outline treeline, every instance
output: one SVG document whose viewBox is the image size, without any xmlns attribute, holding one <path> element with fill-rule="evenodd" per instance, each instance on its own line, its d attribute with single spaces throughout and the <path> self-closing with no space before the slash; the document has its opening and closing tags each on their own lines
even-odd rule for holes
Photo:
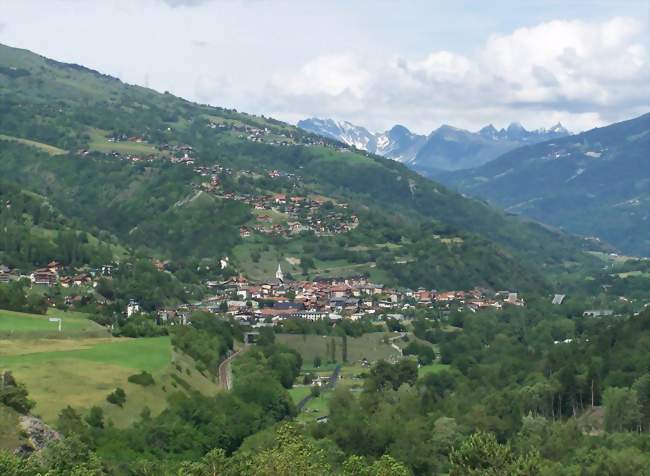
<svg viewBox="0 0 650 476">
<path fill-rule="evenodd" d="M 276 333 L 282 333 L 311 335 L 336 335 L 340 336 L 345 335 L 352 337 L 359 337 L 366 333 L 383 332 L 384 330 L 383 326 L 375 324 L 369 319 L 362 319 L 354 321 L 347 319 L 333 321 L 328 318 L 313 321 L 306 319 L 288 319 L 279 323 L 274 329 Z"/>
<path fill-rule="evenodd" d="M 28 286 L 24 280 L 11 282 L 7 284 L 0 284 L 0 309 L 22 312 L 40 314 L 45 314 L 47 310 L 48 306 L 46 298 L 42 296 L 28 293 L 26 289 Z"/>
</svg>

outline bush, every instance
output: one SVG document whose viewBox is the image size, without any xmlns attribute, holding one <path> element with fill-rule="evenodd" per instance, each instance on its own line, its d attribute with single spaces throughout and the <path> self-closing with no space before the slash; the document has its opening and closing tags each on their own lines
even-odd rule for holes
<svg viewBox="0 0 650 476">
<path fill-rule="evenodd" d="M 0 403 L 1 403 L 23 414 L 27 414 L 34 407 L 35 402 L 29 399 L 27 390 L 23 385 L 16 382 L 11 372 L 5 371 L 3 375 L 0 378 Z"/>
<path fill-rule="evenodd" d="M 128 377 L 128 381 L 135 384 L 143 386 L 148 386 L 156 384 L 152 375 L 145 371 L 140 372 L 142 373 L 132 375 Z"/>
<path fill-rule="evenodd" d="M 118 387 L 113 392 L 108 395 L 106 399 L 108 402 L 122 407 L 126 401 L 126 395 L 123 389 Z"/>
</svg>

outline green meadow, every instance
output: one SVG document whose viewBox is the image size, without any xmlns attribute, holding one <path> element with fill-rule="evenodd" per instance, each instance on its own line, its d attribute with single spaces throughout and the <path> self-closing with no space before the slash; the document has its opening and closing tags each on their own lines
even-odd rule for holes
<svg viewBox="0 0 650 476">
<path fill-rule="evenodd" d="M 48 311 L 47 315 L 31 314 L 4 310 L 0 310 L 0 339 L 11 338 L 59 338 L 87 336 L 92 337 L 105 337 L 109 335 L 108 331 L 101 326 L 90 320 L 82 313 L 71 313 L 53 310 Z M 62 331 L 58 332 L 58 322 L 51 322 L 50 318 L 62 318 Z"/>
<path fill-rule="evenodd" d="M 213 377 L 199 373 L 193 359 L 172 349 L 170 336 L 136 339 L 111 337 L 107 330 L 90 320 L 83 314 L 50 310 L 46 316 L 27 314 L 0 310 L 0 369 L 11 370 L 17 380 L 25 385 L 31 397 L 36 403 L 33 413 L 40 416 L 48 423 L 55 423 L 60 410 L 69 405 L 83 413 L 95 405 L 102 407 L 107 418 L 119 427 L 127 426 L 137 419 L 144 408 L 148 407 L 154 415 L 164 410 L 168 396 L 177 391 L 197 390 L 207 395 L 215 394 L 219 388 Z M 128 382 L 128 377 L 145 370 L 153 375 L 156 384 L 146 387 Z M 126 403 L 122 408 L 106 402 L 106 396 L 118 387 L 123 388 L 127 395 Z M 63 321 L 63 333 L 58 333 L 56 322 L 49 322 L 49 317 L 61 317 Z"/>
</svg>

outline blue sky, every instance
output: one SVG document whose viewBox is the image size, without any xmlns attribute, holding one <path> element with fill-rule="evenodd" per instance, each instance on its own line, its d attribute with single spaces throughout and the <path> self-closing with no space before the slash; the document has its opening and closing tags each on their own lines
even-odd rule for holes
<svg viewBox="0 0 650 476">
<path fill-rule="evenodd" d="M 0 42 L 28 49 L 59 60 L 84 64 L 129 82 L 171 92 L 193 100 L 271 116 L 292 122 L 308 116 L 331 117 L 356 123 L 377 131 L 399 123 L 421 133 L 445 123 L 476 130 L 489 122 L 499 127 L 516 120 L 531 128 L 549 126 L 560 121 L 575 132 L 650 111 L 650 1 L 289 1 L 231 0 L 0 0 Z"/>
</svg>

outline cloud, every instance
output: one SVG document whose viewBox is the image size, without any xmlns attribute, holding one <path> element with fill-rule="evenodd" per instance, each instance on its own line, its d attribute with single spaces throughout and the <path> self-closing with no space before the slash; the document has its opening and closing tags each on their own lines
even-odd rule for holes
<svg viewBox="0 0 650 476">
<path fill-rule="evenodd" d="M 433 51 L 421 58 L 395 57 L 370 66 L 363 65 L 354 57 L 348 54 L 321 56 L 308 61 L 297 71 L 276 74 L 265 91 L 272 99 L 269 104 L 281 116 L 332 115 L 340 119 L 359 120 L 361 124 L 376 128 L 387 127 L 397 122 L 407 123 L 425 131 L 441 123 L 453 123 L 476 128 L 488 122 L 505 123 L 515 119 L 530 127 L 548 126 L 560 120 L 574 130 L 584 129 L 632 116 L 650 108 L 650 65 L 648 53 L 649 33 L 645 25 L 632 18 L 614 18 L 601 22 L 557 20 L 515 30 L 508 34 L 492 35 L 471 55 L 461 55 L 451 51 Z"/>
<path fill-rule="evenodd" d="M 229 84 L 228 80 L 222 76 L 218 76 L 201 74 L 196 77 L 194 88 L 194 96 L 199 102 L 207 104 L 217 104 L 224 103 L 224 99 L 227 95 Z"/>
<path fill-rule="evenodd" d="M 207 3 L 213 0 L 161 0 L 166 4 L 173 8 L 180 7 L 192 7 Z"/>
<path fill-rule="evenodd" d="M 275 73 L 271 80 L 271 85 L 286 94 L 302 96 L 307 95 L 315 95 L 338 96 L 345 94 L 349 94 L 357 98 L 363 96 L 366 92 L 370 77 L 370 73 L 360 66 L 354 56 L 349 54 L 320 56 L 306 63 L 299 71 L 292 73 Z"/>
</svg>

